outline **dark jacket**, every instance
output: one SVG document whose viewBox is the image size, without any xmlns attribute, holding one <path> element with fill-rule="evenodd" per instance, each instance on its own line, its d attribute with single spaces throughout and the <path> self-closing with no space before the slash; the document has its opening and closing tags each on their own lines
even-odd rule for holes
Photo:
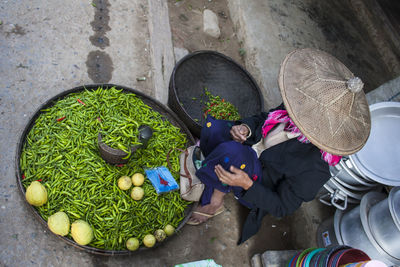
<svg viewBox="0 0 400 267">
<path fill-rule="evenodd" d="M 277 217 L 282 217 L 290 214 L 300 207 L 301 203 L 313 200 L 321 187 L 328 181 L 330 177 L 329 166 L 321 157 L 320 149 L 309 143 L 308 144 L 302 143 L 296 139 L 292 139 L 276 145 L 262 152 L 259 158 L 263 169 L 263 174 L 261 183 L 254 183 L 248 190 L 243 192 L 242 199 L 256 206 L 249 213 L 243 226 L 242 233 L 239 244 L 245 241 L 257 232 L 260 228 L 263 217 L 268 213 Z M 240 121 L 250 127 L 252 134 L 244 144 L 252 145 L 258 142 L 262 137 L 262 133 L 261 129 L 267 117 L 267 112 L 260 115 L 251 117 Z M 284 109 L 282 105 L 276 109 Z"/>
</svg>

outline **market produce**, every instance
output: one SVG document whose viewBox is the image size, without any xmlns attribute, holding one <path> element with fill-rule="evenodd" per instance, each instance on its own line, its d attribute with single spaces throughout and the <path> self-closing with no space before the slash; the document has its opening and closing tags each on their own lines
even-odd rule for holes
<svg viewBox="0 0 400 267">
<path fill-rule="evenodd" d="M 75 242 L 81 245 L 85 245 L 89 244 L 92 240 L 94 236 L 93 234 L 93 230 L 89 224 L 85 221 L 81 220 L 76 220 L 78 221 L 73 222 L 71 226 L 71 235 Z"/>
<path fill-rule="evenodd" d="M 132 182 L 134 186 L 141 186 L 144 182 L 145 178 L 143 174 L 139 173 L 135 173 L 132 177 Z"/>
<path fill-rule="evenodd" d="M 181 199 L 178 191 L 158 195 L 147 178 L 141 186 L 144 192 L 144 198 L 137 202 L 130 197 L 131 190 L 125 191 L 118 188 L 118 178 L 131 173 L 144 173 L 144 168 L 152 168 L 166 165 L 167 152 L 171 150 L 170 160 L 175 179 L 179 181 L 179 163 L 179 151 L 172 148 L 184 149 L 187 143 L 186 136 L 161 115 L 148 106 L 139 98 L 131 93 L 125 93 L 120 90 L 99 88 L 98 90 L 87 90 L 70 94 L 41 111 L 26 136 L 20 158 L 20 174 L 22 178 L 22 184 L 26 188 L 34 181 L 41 179 L 48 193 L 48 201 L 36 210 L 46 222 L 49 216 L 61 210 L 65 212 L 71 221 L 84 220 L 92 227 L 94 237 L 89 246 L 106 250 L 126 250 L 126 242 L 131 236 L 142 240 L 146 234 L 151 233 L 167 224 L 177 227 L 184 217 L 184 211 L 189 203 Z M 136 136 L 136 125 L 149 125 L 153 130 L 153 134 L 145 149 L 138 149 L 125 165 L 109 165 L 99 155 L 97 140 L 99 131 L 110 132 L 115 129 Z M 127 131 L 128 127 L 133 127 Z"/>
<path fill-rule="evenodd" d="M 46 188 L 39 182 L 38 181 L 34 181 L 27 187 L 26 194 L 26 199 L 30 205 L 37 206 L 37 207 L 41 206 L 47 202 L 48 197 Z"/>
<path fill-rule="evenodd" d="M 130 177 L 128 176 L 123 176 L 118 179 L 118 187 L 122 190 L 126 190 L 130 189 L 130 188 L 132 185 L 132 181 Z"/>
<path fill-rule="evenodd" d="M 132 120 L 123 128 L 112 128 L 114 127 L 107 128 L 103 128 L 101 132 L 102 136 L 102 141 L 108 146 L 115 149 L 119 149 L 127 153 L 128 153 L 127 158 L 131 157 L 131 148 L 137 145 L 141 144 L 138 139 L 138 129 L 139 125 L 134 121 Z"/>
<path fill-rule="evenodd" d="M 156 238 L 157 242 L 161 242 L 165 240 L 164 239 L 166 238 L 166 232 L 165 234 L 164 230 L 160 229 L 157 229 L 154 234 L 155 238 Z"/>
<path fill-rule="evenodd" d="M 131 192 L 131 195 L 132 199 L 137 200 L 137 201 L 142 199 L 144 195 L 144 190 L 140 187 L 134 187 Z"/>
<path fill-rule="evenodd" d="M 146 247 L 150 247 L 149 248 L 154 246 L 156 242 L 156 237 L 155 239 L 154 235 L 148 234 L 143 238 L 143 243 Z"/>
<path fill-rule="evenodd" d="M 126 246 L 128 250 L 133 251 L 137 250 L 139 248 L 140 244 L 138 239 L 136 238 L 129 238 L 126 243 Z"/>
<path fill-rule="evenodd" d="M 175 233 L 175 228 L 171 225 L 169 224 L 164 227 L 164 232 L 165 232 L 167 236 L 169 236 L 173 235 L 174 231 Z"/>
<path fill-rule="evenodd" d="M 65 213 L 61 211 L 49 216 L 48 221 L 48 226 L 50 230 L 54 233 L 58 235 L 65 236 L 69 233 L 70 227 L 70 222 L 68 217 L 66 213 Z"/>
<path fill-rule="evenodd" d="M 240 116 L 236 107 L 231 103 L 227 101 L 219 96 L 215 96 L 210 93 L 206 87 L 205 89 L 205 94 L 208 98 L 208 100 L 205 104 L 204 111 L 204 117 L 207 117 L 207 115 L 210 115 L 217 119 L 230 120 L 234 121 L 240 119 Z"/>
</svg>

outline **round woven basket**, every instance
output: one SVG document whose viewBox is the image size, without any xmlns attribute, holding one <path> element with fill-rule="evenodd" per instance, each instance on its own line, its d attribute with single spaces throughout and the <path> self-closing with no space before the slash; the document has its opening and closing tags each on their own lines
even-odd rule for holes
<svg viewBox="0 0 400 267">
<path fill-rule="evenodd" d="M 213 51 L 197 51 L 186 56 L 179 61 L 174 68 L 170 79 L 168 104 L 171 108 L 188 127 L 195 136 L 199 137 L 202 125 L 205 120 L 204 116 L 204 103 L 208 100 L 204 93 L 205 87 L 213 95 L 223 98 L 231 103 L 237 108 L 239 113 L 242 118 L 254 115 L 264 111 L 263 98 L 260 90 L 252 76 L 242 67 L 230 58 L 220 53 Z"/>
<path fill-rule="evenodd" d="M 26 204 L 34 215 L 47 230 L 48 228 L 47 222 L 43 219 L 35 208 L 26 201 L 25 196 L 25 189 L 22 183 L 22 175 L 20 165 L 20 158 L 27 135 L 33 126 L 36 120 L 42 112 L 42 110 L 52 106 L 59 100 L 61 100 L 69 94 L 79 92 L 85 90 L 95 90 L 99 87 L 103 87 L 105 89 L 115 87 L 122 90 L 127 93 L 133 93 L 154 110 L 158 112 L 172 124 L 181 129 L 181 131 L 187 135 L 187 145 L 189 146 L 195 143 L 193 136 L 183 122 L 171 111 L 158 101 L 136 90 L 122 86 L 111 84 L 93 84 L 78 87 L 64 91 L 48 100 L 42 105 L 39 108 L 30 119 L 23 131 L 21 136 L 18 142 L 15 161 L 16 179 L 19 190 Z M 106 250 L 88 246 L 80 245 L 68 238 L 59 235 L 55 235 L 65 242 L 75 247 L 94 254 L 110 256 L 117 255 L 126 255 L 143 252 L 144 250 L 148 250 L 152 248 L 140 247 L 137 251 L 121 250 L 114 251 L 112 250 Z M 185 217 L 178 226 L 176 230 L 180 230 L 185 224 L 188 219 L 194 204 L 190 204 L 185 211 Z M 174 236 L 169 237 L 162 243 L 157 243 L 153 248 L 165 243 L 170 239 L 175 237 Z"/>
</svg>

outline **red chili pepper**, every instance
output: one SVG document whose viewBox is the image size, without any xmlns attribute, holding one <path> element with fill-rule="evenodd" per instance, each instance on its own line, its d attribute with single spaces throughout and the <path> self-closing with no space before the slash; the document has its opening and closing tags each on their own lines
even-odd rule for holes
<svg viewBox="0 0 400 267">
<path fill-rule="evenodd" d="M 216 104 L 214 103 L 213 103 L 209 106 L 212 107 Z"/>
<path fill-rule="evenodd" d="M 86 104 L 82 101 L 79 99 L 76 100 L 81 104 L 85 106 Z"/>
<path fill-rule="evenodd" d="M 158 174 L 158 176 L 160 180 L 160 184 L 167 185 L 168 185 L 168 182 L 165 180 Z"/>
<path fill-rule="evenodd" d="M 43 180 L 41 179 L 37 179 L 39 180 L 35 180 L 41 182 Z"/>
<path fill-rule="evenodd" d="M 61 121 L 65 119 L 67 117 L 65 116 L 62 117 L 57 119 L 57 121 Z"/>
<path fill-rule="evenodd" d="M 123 167 L 125 165 L 123 164 L 120 164 L 116 165 L 116 167 Z"/>
<path fill-rule="evenodd" d="M 211 110 L 212 109 L 208 109 L 207 112 L 210 112 Z"/>
<path fill-rule="evenodd" d="M 26 177 L 23 173 L 22 175 L 22 179 L 25 179 Z"/>
</svg>

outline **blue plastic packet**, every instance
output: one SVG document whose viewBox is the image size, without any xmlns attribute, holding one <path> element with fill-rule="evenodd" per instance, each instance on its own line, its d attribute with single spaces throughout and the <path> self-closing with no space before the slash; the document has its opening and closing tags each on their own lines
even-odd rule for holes
<svg viewBox="0 0 400 267">
<path fill-rule="evenodd" d="M 179 185 L 176 182 L 174 178 L 168 169 L 167 167 L 161 166 L 162 167 L 158 167 L 149 169 L 145 169 L 145 172 L 147 177 L 151 182 L 157 193 L 158 194 L 164 193 L 175 190 L 179 189 Z"/>
</svg>

